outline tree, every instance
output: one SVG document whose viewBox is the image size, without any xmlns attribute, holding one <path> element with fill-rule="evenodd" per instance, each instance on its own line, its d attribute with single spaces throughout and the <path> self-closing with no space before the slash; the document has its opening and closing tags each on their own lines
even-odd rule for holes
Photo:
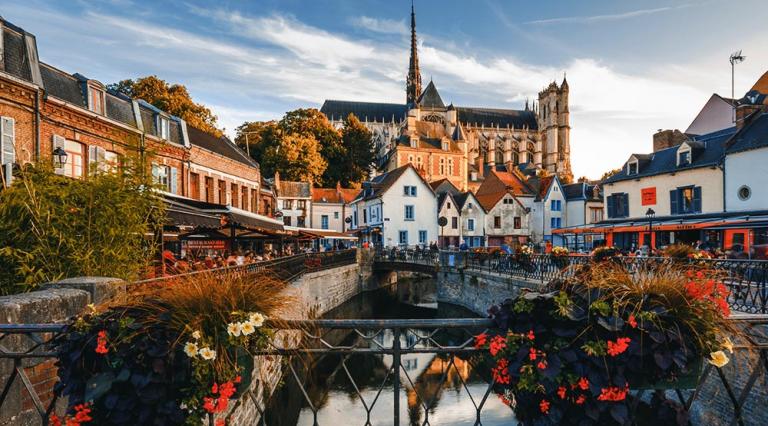
<svg viewBox="0 0 768 426">
<path fill-rule="evenodd" d="M 588 177 L 586 176 L 582 176 L 578 178 L 577 182 L 580 183 L 589 183 L 590 181 Z"/>
<path fill-rule="evenodd" d="M 282 178 L 287 180 L 317 182 L 322 176 L 328 164 L 321 154 L 316 140 L 312 137 L 299 134 L 282 134 L 277 144 L 267 147 L 262 157 L 263 168 L 273 173 L 278 170 Z"/>
<path fill-rule="evenodd" d="M 152 75 L 133 80 L 129 79 L 108 85 L 107 89 L 135 98 L 141 99 L 168 113 L 182 118 L 190 125 L 219 137 L 223 134 L 221 130 L 217 128 L 217 118 L 208 107 L 193 101 L 186 87 L 180 84 L 169 84 L 156 76 Z"/>
<path fill-rule="evenodd" d="M 236 128 L 236 132 L 235 143 L 242 149 L 250 154 L 257 162 L 262 163 L 262 159 L 267 149 L 276 145 L 282 136 L 282 131 L 276 121 L 267 121 L 265 122 L 246 122 Z M 264 164 L 260 164 L 262 167 L 262 172 L 268 175 L 274 174 L 274 170 L 265 170 Z"/>
<path fill-rule="evenodd" d="M 109 276 L 129 280 L 137 278 L 147 265 L 154 252 L 154 245 L 148 244 L 145 235 L 153 235 L 165 220 L 163 203 L 147 180 L 146 174 L 131 166 L 139 161 L 127 161 L 120 171 L 115 173 L 94 173 L 86 179 L 74 179 L 55 174 L 50 168 L 42 165 L 26 165 L 9 188 L 0 191 L 0 295 L 33 290 L 38 284 L 78 276 Z"/>
<path fill-rule="evenodd" d="M 348 173 L 343 167 L 346 163 L 346 151 L 342 141 L 340 132 L 336 130 L 323 113 L 316 109 L 311 108 L 307 109 L 298 109 L 287 113 L 279 122 L 280 128 L 287 134 L 296 134 L 313 137 L 319 145 L 319 151 L 329 166 L 323 172 L 321 179 L 314 181 L 324 186 L 335 186 L 337 182 L 342 181 Z"/>
<path fill-rule="evenodd" d="M 343 176 L 339 180 L 343 186 L 349 186 L 358 187 L 361 183 L 369 178 L 370 172 L 370 168 L 375 159 L 375 153 L 371 133 L 359 120 L 355 115 L 350 113 L 344 122 L 344 127 L 342 131 L 342 140 L 345 153 L 344 167 L 338 168 L 340 172 L 343 171 Z"/>
<path fill-rule="evenodd" d="M 614 175 L 615 175 L 621 172 L 622 169 L 621 168 L 617 168 L 617 169 L 610 170 L 604 173 L 603 174 L 600 179 L 601 183 L 602 182 Z"/>
</svg>

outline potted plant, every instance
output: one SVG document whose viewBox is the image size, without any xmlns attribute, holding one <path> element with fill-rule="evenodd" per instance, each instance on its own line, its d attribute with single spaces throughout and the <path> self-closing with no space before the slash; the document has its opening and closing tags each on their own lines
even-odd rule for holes
<svg viewBox="0 0 768 426">
<path fill-rule="evenodd" d="M 54 390 L 60 395 L 68 397 L 68 416 L 78 415 L 77 407 L 87 406 L 89 417 L 98 424 L 128 425 L 143 424 L 202 424 L 206 415 L 225 415 L 230 407 L 229 401 L 247 390 L 253 375 L 253 351 L 265 348 L 271 340 L 274 331 L 266 325 L 267 315 L 275 315 L 287 306 L 290 299 L 282 291 L 287 284 L 267 276 L 256 278 L 239 274 L 216 275 L 204 273 L 181 278 L 171 286 L 134 291 L 129 295 L 74 319 L 55 342 L 59 355 L 59 382 Z M 51 422 L 61 421 L 53 415 Z M 222 425 L 226 420 L 221 418 L 217 422 Z"/>
<path fill-rule="evenodd" d="M 557 246 L 552 249 L 551 254 L 551 258 L 553 262 L 558 269 L 563 269 L 570 265 L 569 258 L 570 253 L 567 247 Z"/>
<path fill-rule="evenodd" d="M 728 362 L 727 351 L 733 348 L 727 336 L 732 331 L 727 321 L 729 314 L 726 288 L 717 278 L 701 271 L 667 268 L 631 272 L 610 262 L 596 264 L 574 278 L 551 283 L 546 293 L 529 292 L 490 310 L 502 333 L 493 336 L 482 334 L 476 337 L 476 347 L 488 349 L 494 363 L 492 370 L 495 390 L 503 401 L 513 406 L 517 419 L 525 425 L 623 425 L 641 421 L 629 417 L 638 403 L 644 412 L 650 413 L 654 424 L 676 424 L 675 418 L 658 418 L 669 411 L 650 408 L 633 394 L 632 389 L 692 388 L 696 386 L 703 359 L 719 367 Z M 659 393 L 653 397 L 656 404 L 673 404 Z"/>
</svg>

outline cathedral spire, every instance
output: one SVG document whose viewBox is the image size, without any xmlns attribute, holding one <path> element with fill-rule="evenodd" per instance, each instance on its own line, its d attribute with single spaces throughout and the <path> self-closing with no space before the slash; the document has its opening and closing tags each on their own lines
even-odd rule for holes
<svg viewBox="0 0 768 426">
<path fill-rule="evenodd" d="M 412 0 L 411 17 L 411 40 L 409 68 L 406 85 L 406 102 L 410 105 L 416 105 L 421 92 L 421 78 L 418 61 L 417 44 L 416 27 L 414 6 Z"/>
</svg>

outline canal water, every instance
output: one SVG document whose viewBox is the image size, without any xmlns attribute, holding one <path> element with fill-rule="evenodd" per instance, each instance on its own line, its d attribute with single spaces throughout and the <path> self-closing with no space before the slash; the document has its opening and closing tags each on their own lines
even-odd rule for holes
<svg viewBox="0 0 768 426">
<path fill-rule="evenodd" d="M 307 394 L 318 412 L 317 423 L 321 426 L 365 425 L 367 421 L 366 404 L 370 409 L 370 425 L 393 425 L 393 386 L 391 376 L 387 379 L 387 372 L 393 363 L 390 355 L 361 354 L 348 356 L 330 355 L 294 362 Z M 479 406 L 486 392 L 488 369 L 479 362 L 442 354 L 403 354 L 401 362 L 405 372 L 400 372 L 400 425 L 423 425 L 426 417 L 431 425 L 475 425 L 476 413 L 472 400 Z M 396 287 L 358 295 L 323 317 L 333 319 L 356 318 L 396 319 L 417 318 L 461 318 L 478 317 L 474 313 L 461 307 L 436 302 L 435 282 L 431 279 L 400 281 Z M 279 426 L 315 424 L 313 413 L 294 377 L 289 373 L 272 398 L 266 414 L 267 424 Z M 500 402 L 492 392 L 485 401 L 481 414 L 481 424 L 488 426 L 516 424 L 511 409 Z M 336 344 L 376 347 L 376 343 L 367 342 L 354 332 L 338 332 L 325 336 Z M 434 338 L 442 344 L 456 344 L 469 338 L 469 332 L 455 330 L 437 334 Z M 376 342 L 384 346 L 391 346 L 393 339 L 392 332 L 388 330 L 375 337 Z M 402 337 L 402 346 L 414 343 L 414 335 Z M 428 417 L 424 411 L 424 403 L 419 396 L 427 401 Z"/>
</svg>

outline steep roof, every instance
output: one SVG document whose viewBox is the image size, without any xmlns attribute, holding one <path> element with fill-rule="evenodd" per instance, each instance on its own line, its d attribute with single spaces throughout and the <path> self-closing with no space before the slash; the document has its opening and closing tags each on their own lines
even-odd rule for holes
<svg viewBox="0 0 768 426">
<path fill-rule="evenodd" d="M 479 204 L 479 202 L 475 196 L 471 191 L 468 191 L 454 195 L 454 199 L 457 205 L 460 209 L 463 208 L 469 199 L 472 198 L 476 200 Z M 482 209 L 482 204 L 481 207 Z"/>
<path fill-rule="evenodd" d="M 365 200 L 377 198 L 389 189 L 410 167 L 429 190 L 432 191 L 431 187 L 410 163 L 407 164 L 375 177 L 369 181 L 364 183 L 363 198 Z M 371 191 L 366 195 L 366 187 L 370 188 Z"/>
<path fill-rule="evenodd" d="M 457 107 L 458 121 L 462 123 L 466 123 L 479 126 L 484 125 L 490 127 L 508 127 L 521 128 L 525 126 L 533 130 L 538 129 L 535 112 L 528 110 L 497 109 L 470 107 Z"/>
<path fill-rule="evenodd" d="M 545 198 L 548 192 L 550 187 L 555 180 L 554 175 L 541 177 L 535 176 L 530 177 L 526 182 L 529 185 L 536 195 L 536 201 L 539 201 Z"/>
<path fill-rule="evenodd" d="M 370 121 L 389 122 L 393 120 L 398 122 L 406 118 L 407 110 L 407 106 L 403 104 L 363 102 L 332 100 L 326 100 L 321 107 L 320 112 L 326 115 L 329 119 L 344 120 L 351 113 L 362 121 Z"/>
<path fill-rule="evenodd" d="M 313 203 L 323 203 L 346 204 L 354 200 L 360 191 L 359 189 L 335 188 L 312 188 L 311 190 Z"/>
<path fill-rule="evenodd" d="M 586 198 L 586 190 L 587 184 L 583 182 L 576 182 L 578 183 L 568 184 L 563 186 L 565 199 L 568 201 L 573 200 Z"/>
<path fill-rule="evenodd" d="M 437 194 L 449 192 L 453 195 L 460 193 L 459 189 L 447 178 L 443 178 L 435 181 L 430 182 L 430 186 L 434 192 L 439 193 Z"/>
<path fill-rule="evenodd" d="M 682 167 L 677 167 L 677 153 L 679 146 L 672 147 L 661 150 L 649 155 L 646 165 L 641 165 L 637 174 L 627 175 L 627 167 L 622 167 L 621 171 L 605 180 L 604 183 L 610 183 L 673 172 L 717 165 L 720 161 L 725 152 L 725 144 L 734 135 L 735 127 L 696 137 L 690 144 L 700 147 L 695 151 L 690 164 Z"/>
<path fill-rule="evenodd" d="M 758 115 L 750 119 L 748 123 L 738 131 L 728 143 L 727 148 L 727 153 L 733 153 L 755 149 L 759 148 L 768 147 L 768 113 L 761 111 Z"/>
<path fill-rule="evenodd" d="M 433 82 L 431 80 L 428 85 L 424 91 L 420 96 L 418 100 L 419 107 L 430 108 L 437 108 L 441 109 L 446 107 L 445 106 Z"/>
<path fill-rule="evenodd" d="M 227 138 L 223 136 L 218 138 L 215 136 L 187 124 L 187 132 L 191 144 L 252 167 L 259 167 L 259 165 L 231 141 Z"/>
<path fill-rule="evenodd" d="M 766 71 L 756 82 L 751 89 L 764 94 L 768 94 L 768 71 Z"/>
<path fill-rule="evenodd" d="M 288 181 L 279 180 L 278 189 L 278 198 L 311 198 L 312 196 L 310 183 L 306 182 Z"/>
<path fill-rule="evenodd" d="M 508 190 L 510 190 L 516 195 L 531 195 L 531 189 L 518 177 L 514 174 L 509 172 L 505 172 L 497 171 L 492 170 L 490 173 L 495 174 L 499 179 L 503 183 L 504 183 Z"/>
</svg>

